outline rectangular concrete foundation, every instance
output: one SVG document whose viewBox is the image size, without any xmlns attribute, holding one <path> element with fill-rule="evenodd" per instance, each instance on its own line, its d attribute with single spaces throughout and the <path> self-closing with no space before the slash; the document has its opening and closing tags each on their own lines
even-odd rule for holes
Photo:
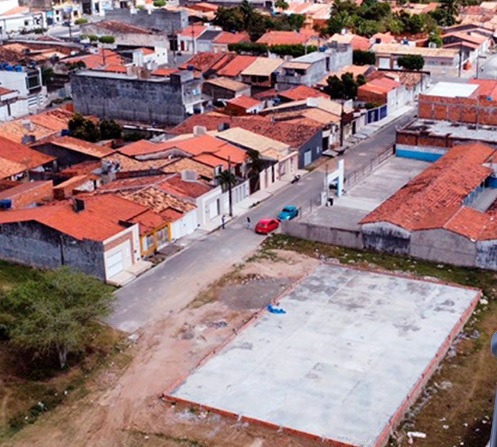
<svg viewBox="0 0 497 447">
<path fill-rule="evenodd" d="M 320 266 L 280 300 L 279 304 L 286 314 L 274 314 L 264 310 L 248 326 L 221 349 L 205 361 L 182 383 L 165 393 L 170 400 L 197 404 L 226 415 L 284 430 L 294 434 L 325 441 L 328 445 L 376 447 L 386 444 L 390 433 L 417 396 L 478 302 L 480 291 L 436 283 L 324 264 Z"/>
</svg>

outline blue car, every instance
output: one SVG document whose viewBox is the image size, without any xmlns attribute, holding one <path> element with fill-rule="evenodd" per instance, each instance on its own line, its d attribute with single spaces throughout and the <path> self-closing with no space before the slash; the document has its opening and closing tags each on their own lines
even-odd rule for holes
<svg viewBox="0 0 497 447">
<path fill-rule="evenodd" d="M 282 211 L 278 214 L 277 219 L 280 221 L 286 220 L 290 220 L 298 216 L 299 211 L 298 211 L 297 207 L 293 206 L 285 206 Z"/>
</svg>

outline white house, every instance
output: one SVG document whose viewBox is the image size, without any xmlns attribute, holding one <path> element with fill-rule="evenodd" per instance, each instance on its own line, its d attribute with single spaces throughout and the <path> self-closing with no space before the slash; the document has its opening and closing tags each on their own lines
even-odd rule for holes
<svg viewBox="0 0 497 447">
<path fill-rule="evenodd" d="M 19 92 L 0 87 L 0 122 L 8 121 L 14 119 L 24 116 L 29 114 L 28 103 L 27 98 L 20 97 Z"/>
<path fill-rule="evenodd" d="M 0 85 L 2 88 L 18 92 L 20 98 L 27 98 L 29 110 L 34 112 L 46 106 L 47 98 L 47 92 L 46 87 L 42 85 L 41 69 L 34 67 L 27 67 L 19 65 L 15 66 L 5 63 L 0 63 Z"/>
</svg>

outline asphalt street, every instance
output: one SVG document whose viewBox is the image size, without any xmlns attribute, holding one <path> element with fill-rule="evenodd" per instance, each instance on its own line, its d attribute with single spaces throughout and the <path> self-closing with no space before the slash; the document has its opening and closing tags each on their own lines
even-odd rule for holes
<svg viewBox="0 0 497 447">
<path fill-rule="evenodd" d="M 149 271 L 128 285 L 118 290 L 114 310 L 107 321 L 112 326 L 128 332 L 132 332 L 178 311 L 187 306 L 201 290 L 220 277 L 258 247 L 264 238 L 245 227 L 246 217 L 250 216 L 252 223 L 263 217 L 274 217 L 282 207 L 289 204 L 309 210 L 310 201 L 319 199 L 324 183 L 324 168 L 322 167 L 302 177 L 299 182 L 287 186 L 245 214 L 229 222 L 224 230 L 220 229 L 197 241 L 180 252 Z M 346 171 L 356 171 L 368 166 L 375 157 L 394 144 L 396 127 L 402 126 L 414 118 L 414 112 L 410 112 L 384 127 L 370 138 L 347 150 L 342 157 L 345 161 Z"/>
</svg>

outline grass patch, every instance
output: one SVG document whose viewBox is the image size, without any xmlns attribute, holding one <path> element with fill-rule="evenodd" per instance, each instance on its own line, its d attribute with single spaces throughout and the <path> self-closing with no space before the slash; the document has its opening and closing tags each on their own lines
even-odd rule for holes
<svg viewBox="0 0 497 447">
<path fill-rule="evenodd" d="M 459 341 L 453 346 L 455 355 L 447 356 L 426 387 L 423 394 L 409 412 L 396 436 L 391 439 L 389 445 L 393 447 L 405 447 L 409 445 L 404 433 L 409 430 L 427 433 L 427 439 L 416 439 L 415 444 L 424 447 L 438 447 L 458 445 L 469 445 L 473 447 L 484 447 L 489 439 L 492 414 L 495 394 L 495 379 L 497 375 L 497 363 L 490 353 L 489 345 L 491 337 L 497 328 L 497 273 L 489 271 L 445 265 L 409 258 L 402 258 L 381 253 L 361 251 L 327 245 L 305 240 L 292 238 L 284 235 L 275 235 L 264 241 L 261 252 L 269 252 L 275 249 L 292 250 L 319 259 L 334 259 L 345 265 L 369 268 L 373 270 L 405 273 L 420 278 L 435 278 L 444 282 L 481 289 L 489 304 L 480 304 L 462 332 Z"/>
<path fill-rule="evenodd" d="M 35 422 L 41 416 L 69 400 L 73 401 L 88 394 L 87 381 L 103 368 L 112 364 L 123 367 L 129 363 L 131 356 L 126 349 L 128 341 L 123 338 L 123 334 L 99 323 L 95 323 L 92 333 L 92 338 L 86 350 L 78 355 L 71 355 L 68 360 L 69 368 L 62 371 L 58 368 L 58 363 L 52 359 L 35 359 L 28 353 L 20 353 L 5 340 L 0 340 L 0 444 L 26 426 Z M 42 271 L 20 265 L 0 261 L 0 291 L 8 290 L 29 280 L 37 280 Z"/>
</svg>

